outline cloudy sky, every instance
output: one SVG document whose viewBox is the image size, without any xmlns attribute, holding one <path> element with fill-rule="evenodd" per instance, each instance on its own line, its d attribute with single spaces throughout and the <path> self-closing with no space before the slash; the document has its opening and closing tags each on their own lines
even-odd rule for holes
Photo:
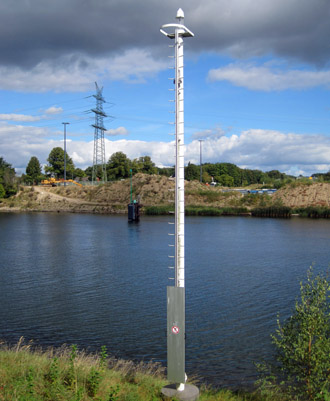
<svg viewBox="0 0 330 401">
<path fill-rule="evenodd" d="M 275 169 L 295 175 L 330 171 L 330 2 L 326 0 L 180 0 L 55 0 L 0 0 L 0 155 L 21 173 L 33 155 L 44 165 L 52 147 L 63 146 L 63 122 L 67 122 L 67 150 L 77 167 L 86 168 L 93 161 L 93 114 L 91 110 L 95 105 L 95 81 L 103 89 L 106 129 L 106 157 L 120 150 L 132 159 L 148 154 L 158 166 L 168 166 L 174 163 L 173 127 L 169 123 L 173 121 L 173 80 L 172 41 L 159 32 L 160 25 L 174 23 L 177 10 L 180 6 L 185 12 L 184 23 L 196 36 L 185 40 L 185 161 L 199 164 L 201 138 L 203 162 L 231 162 L 241 167 L 265 170 Z"/>
</svg>

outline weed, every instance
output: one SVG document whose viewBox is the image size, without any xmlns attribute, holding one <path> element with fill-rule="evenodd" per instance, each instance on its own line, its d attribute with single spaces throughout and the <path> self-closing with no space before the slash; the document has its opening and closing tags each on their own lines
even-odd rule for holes
<svg viewBox="0 0 330 401">
<path fill-rule="evenodd" d="M 77 389 L 77 382 L 75 364 L 75 360 L 77 356 L 77 347 L 74 343 L 71 347 L 71 349 L 69 361 L 69 368 L 66 374 L 65 380 L 65 384 L 73 389 Z"/>
<path fill-rule="evenodd" d="M 119 398 L 118 394 L 120 390 L 120 386 L 118 385 L 114 386 L 112 386 L 110 387 L 110 391 L 108 396 L 107 401 L 115 401 L 119 400 Z"/>
<path fill-rule="evenodd" d="M 59 377 L 59 371 L 58 362 L 58 358 L 56 357 L 54 357 L 50 365 L 49 370 L 45 375 L 45 378 L 49 383 L 54 384 L 58 381 Z"/>
<path fill-rule="evenodd" d="M 100 367 L 101 371 L 105 371 L 104 370 L 106 366 L 108 356 L 107 349 L 105 345 L 104 344 L 101 348 L 100 359 Z"/>
<path fill-rule="evenodd" d="M 100 384 L 101 376 L 100 372 L 93 367 L 92 368 L 87 378 L 86 385 L 87 392 L 90 397 L 95 397 L 99 389 Z"/>
<path fill-rule="evenodd" d="M 73 401 L 81 401 L 83 398 L 84 389 L 81 387 L 79 387 L 76 391 L 74 396 Z"/>
<path fill-rule="evenodd" d="M 34 394 L 34 371 L 32 367 L 30 367 L 27 373 L 26 379 L 27 383 L 27 392 L 31 398 Z"/>
</svg>

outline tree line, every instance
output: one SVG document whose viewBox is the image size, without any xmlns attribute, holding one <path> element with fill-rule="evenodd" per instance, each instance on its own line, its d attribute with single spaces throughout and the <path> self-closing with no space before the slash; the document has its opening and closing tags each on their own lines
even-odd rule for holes
<svg viewBox="0 0 330 401">
<path fill-rule="evenodd" d="M 185 169 L 185 179 L 189 181 L 194 180 L 200 180 L 204 183 L 209 183 L 213 182 L 219 185 L 229 187 L 242 187 L 254 184 L 259 184 L 271 187 L 278 188 L 296 179 L 295 177 L 288 175 L 277 170 L 273 170 L 266 172 L 259 170 L 243 169 L 231 163 L 205 163 L 200 166 L 189 162 Z M 33 155 L 27 165 L 26 172 L 21 178 L 16 177 L 15 169 L 0 156 L 0 198 L 11 196 L 17 192 L 17 185 L 21 182 L 30 185 L 39 184 L 42 180 L 50 177 L 54 177 L 60 179 L 64 177 L 64 150 L 60 147 L 56 147 L 51 150 L 47 159 L 47 164 L 43 169 L 37 157 Z M 113 181 L 127 178 L 138 173 L 151 174 L 157 174 L 170 177 L 175 175 L 175 170 L 174 166 L 161 168 L 156 166 L 149 156 L 143 156 L 132 160 L 128 158 L 126 154 L 122 152 L 115 152 L 108 160 L 106 167 L 108 181 Z M 92 181 L 93 166 L 84 169 L 76 168 L 71 157 L 66 153 L 66 177 L 70 179 Z M 330 182 L 330 172 L 323 174 L 319 173 L 311 175 L 319 181 Z M 97 178 L 101 179 L 102 175 L 102 171 L 100 167 L 96 174 Z"/>
<path fill-rule="evenodd" d="M 16 177 L 15 170 L 10 164 L 5 161 L 3 157 L 0 157 L 0 199 L 3 198 L 8 197 L 15 194 L 17 192 Z"/>
<path fill-rule="evenodd" d="M 260 170 L 242 169 L 235 165 L 230 163 L 206 163 L 201 166 L 190 163 L 185 167 L 185 180 L 200 180 L 201 177 L 203 183 L 209 183 L 213 181 L 223 186 L 232 187 L 236 187 L 245 186 L 253 184 L 260 184 L 278 186 L 295 178 L 282 173 L 277 170 L 266 172 Z M 126 154 L 122 152 L 115 152 L 109 159 L 106 165 L 107 177 L 108 181 L 113 181 L 127 178 L 137 173 L 154 174 L 169 176 L 175 176 L 175 167 L 160 168 L 156 166 L 149 156 L 143 156 L 132 160 L 128 158 Z M 62 148 L 58 147 L 51 150 L 47 160 L 48 164 L 45 168 L 45 174 L 54 176 L 57 178 L 63 178 L 64 174 L 64 152 Z M 83 170 L 75 167 L 71 158 L 67 154 L 66 159 L 66 176 L 73 179 L 86 177 L 90 182 L 92 179 L 93 166 L 91 166 Z M 40 179 L 41 169 L 35 158 L 31 158 L 26 171 L 27 180 L 34 181 Z M 101 166 L 96 174 L 100 180 L 102 176 Z"/>
<path fill-rule="evenodd" d="M 107 176 L 109 181 L 113 181 L 129 177 L 132 171 L 133 175 L 140 172 L 147 174 L 157 174 L 159 169 L 154 164 L 149 156 L 144 156 L 131 160 L 122 152 L 113 153 L 106 164 Z M 48 164 L 44 168 L 44 174 L 42 171 L 42 167 L 37 157 L 32 156 L 26 168 L 26 174 L 21 175 L 23 182 L 31 185 L 40 183 L 44 178 L 54 177 L 58 179 L 64 178 L 64 150 L 60 147 L 54 147 L 51 151 L 47 159 Z M 90 182 L 92 179 L 93 166 L 91 166 L 85 169 L 76 168 L 71 157 L 66 153 L 66 178 L 71 179 L 80 180 L 84 178 Z M 96 172 L 97 178 L 101 179 L 102 175 L 102 171 L 101 167 Z"/>
</svg>

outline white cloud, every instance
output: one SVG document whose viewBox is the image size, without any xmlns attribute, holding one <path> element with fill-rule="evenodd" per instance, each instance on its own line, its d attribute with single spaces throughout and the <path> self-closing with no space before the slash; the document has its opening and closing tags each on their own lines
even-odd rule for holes
<svg viewBox="0 0 330 401">
<path fill-rule="evenodd" d="M 110 141 L 106 140 L 106 157 L 108 158 L 114 153 L 120 151 L 125 153 L 130 159 L 134 159 L 143 156 L 150 156 L 152 160 L 157 166 L 161 167 L 170 166 L 174 165 L 175 161 L 175 147 L 174 142 L 148 142 L 136 140 L 126 140 Z"/>
<path fill-rule="evenodd" d="M 202 144 L 203 163 L 208 162 L 227 162 L 235 164 L 242 168 L 257 169 L 264 171 L 275 169 L 291 174 L 301 174 L 306 175 L 318 172 L 326 172 L 330 170 L 330 138 L 320 135 L 303 135 L 267 130 L 258 130 L 254 129 L 244 131 L 239 134 L 235 134 L 218 137 L 206 138 Z M 64 147 L 62 138 L 57 140 L 49 139 L 51 134 L 48 129 L 1 124 L 0 128 L 1 156 L 20 172 L 24 172 L 25 167 L 32 156 L 37 156 L 41 164 L 45 164 L 50 151 L 57 146 Z M 125 153 L 131 160 L 146 155 L 150 156 L 154 163 L 160 167 L 173 166 L 175 162 L 175 147 L 174 142 L 151 142 L 123 139 L 111 141 L 105 138 L 106 161 L 114 153 L 120 151 Z M 70 140 L 67 144 L 67 151 L 72 158 L 76 166 L 84 169 L 93 164 L 93 140 L 87 142 Z M 198 165 L 200 160 L 200 143 L 197 139 L 185 145 L 185 163 L 191 162 Z"/>
<path fill-rule="evenodd" d="M 219 138 L 225 135 L 225 132 L 222 128 L 218 127 L 214 128 L 216 129 L 207 129 L 203 131 L 195 132 L 192 136 L 191 134 L 191 139 L 193 140 L 197 139 L 198 140 L 202 140 L 214 138 Z"/>
<path fill-rule="evenodd" d="M 51 106 L 53 107 L 49 107 L 46 111 L 45 109 L 45 114 L 50 115 L 59 114 L 63 112 L 63 111 L 62 107 Z"/>
<path fill-rule="evenodd" d="M 0 114 L 0 120 L 5 121 L 25 122 L 34 122 L 38 121 L 43 117 L 37 116 L 26 115 L 18 114 Z"/>
<path fill-rule="evenodd" d="M 128 130 L 124 127 L 119 127 L 114 129 L 110 129 L 106 131 L 105 130 L 105 135 L 108 136 L 127 136 L 128 134 Z"/>
<path fill-rule="evenodd" d="M 30 69 L 25 69 L 18 67 L 8 67 L 4 66 L 0 67 L 0 89 L 5 90 L 12 90 L 26 92 L 45 92 L 51 90 L 57 92 L 80 92 L 88 90 L 92 88 L 94 82 L 99 79 L 106 80 L 124 81 L 130 83 L 143 83 L 155 75 L 161 70 L 167 68 L 167 64 L 160 60 L 156 60 L 152 55 L 150 51 L 143 49 L 132 49 L 113 56 L 94 58 L 83 55 L 60 56 L 57 62 L 46 61 L 42 61 L 34 67 Z M 48 113 L 55 113 L 61 112 L 60 108 L 52 107 L 48 109 Z"/>
<path fill-rule="evenodd" d="M 168 63 L 162 60 L 157 60 L 152 56 L 150 51 L 143 49 L 131 49 L 119 55 L 114 56 L 106 68 L 106 74 L 112 80 L 129 82 L 130 83 L 144 83 L 149 78 L 156 75 L 160 71 L 168 67 Z"/>
<path fill-rule="evenodd" d="M 45 119 L 49 118 L 49 116 L 54 115 L 61 113 L 62 113 L 63 109 L 60 107 L 57 107 L 53 106 L 45 110 L 43 115 L 33 115 L 17 114 L 13 113 L 7 114 L 0 114 L 0 120 L 3 121 L 9 121 L 26 123 L 29 122 L 36 122 Z"/>
<path fill-rule="evenodd" d="M 238 64 L 229 64 L 231 65 L 217 69 L 213 69 L 209 71 L 208 78 L 211 81 L 228 81 L 237 86 L 244 87 L 252 90 L 271 91 L 278 91 L 290 89 L 308 89 L 320 86 L 330 88 L 330 71 L 328 70 L 323 71 L 301 70 L 288 70 L 284 71 L 279 69 L 272 69 L 265 65 L 263 66 L 246 65 Z"/>
<path fill-rule="evenodd" d="M 289 172 L 295 169 L 299 169 L 307 174 L 317 171 L 326 171 L 330 170 L 330 138 L 320 135 L 301 135 L 268 130 L 258 130 L 253 129 L 242 132 L 240 135 L 225 136 L 218 139 L 203 141 L 203 162 L 228 162 L 233 163 L 243 168 L 258 169 L 265 171 L 277 169 L 283 172 Z M 191 161 L 192 163 L 199 164 L 199 142 L 194 140 L 191 144 L 187 145 L 185 158 L 186 162 Z"/>
</svg>

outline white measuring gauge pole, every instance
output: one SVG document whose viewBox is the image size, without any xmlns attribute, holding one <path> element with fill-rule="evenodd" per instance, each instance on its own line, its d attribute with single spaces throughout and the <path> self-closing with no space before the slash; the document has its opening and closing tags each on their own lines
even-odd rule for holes
<svg viewBox="0 0 330 401">
<path fill-rule="evenodd" d="M 183 9 L 179 9 L 177 13 L 178 24 L 167 24 L 162 26 L 160 30 L 163 35 L 175 40 L 175 122 L 176 144 L 175 184 L 175 286 L 180 287 L 184 287 L 185 283 L 184 260 L 185 262 L 184 249 L 184 65 L 183 42 L 183 37 L 193 37 L 194 35 L 191 31 L 182 24 L 184 17 Z M 171 29 L 170 33 L 166 32 Z"/>
<path fill-rule="evenodd" d="M 175 41 L 175 119 L 176 153 L 175 176 L 175 287 L 185 288 L 185 267 L 184 226 L 185 222 L 184 205 L 184 64 L 183 41 L 183 37 L 193 37 L 194 35 L 190 30 L 183 25 L 184 14 L 181 8 L 179 9 L 176 17 L 179 23 L 163 25 L 160 30 L 162 34 Z M 177 336 L 180 330 L 178 326 L 172 326 L 172 333 Z M 185 382 L 179 384 L 177 390 L 181 392 L 185 390 Z M 184 309 L 181 314 L 184 316 Z"/>
<path fill-rule="evenodd" d="M 175 62 L 176 66 L 175 83 L 176 111 L 175 115 L 176 123 L 176 144 L 175 187 L 175 231 L 175 273 L 176 274 L 175 281 L 177 287 L 185 287 L 184 255 L 184 186 L 184 91 L 183 60 L 183 39 L 181 35 L 184 31 L 178 27 L 175 31 L 175 54 Z"/>
</svg>

